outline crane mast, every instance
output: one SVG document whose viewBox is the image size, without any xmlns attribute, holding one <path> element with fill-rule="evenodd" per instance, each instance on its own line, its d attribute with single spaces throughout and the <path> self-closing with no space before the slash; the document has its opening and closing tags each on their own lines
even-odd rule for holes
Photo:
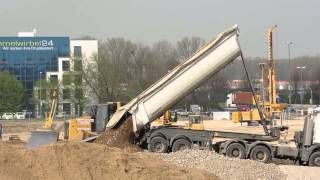
<svg viewBox="0 0 320 180">
<path fill-rule="evenodd" d="M 268 42 L 268 56 L 269 70 L 268 75 L 269 73 L 269 105 L 272 106 L 272 104 L 276 104 L 276 92 L 275 67 L 275 62 L 273 56 L 273 30 L 278 26 L 276 25 L 275 25 L 269 29 L 268 30 L 267 34 Z M 272 110 L 272 108 L 270 108 L 270 113 Z"/>
</svg>

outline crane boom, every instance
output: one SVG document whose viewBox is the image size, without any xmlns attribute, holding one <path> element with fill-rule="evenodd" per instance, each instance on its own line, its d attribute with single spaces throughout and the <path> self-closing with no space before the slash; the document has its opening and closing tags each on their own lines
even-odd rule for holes
<svg viewBox="0 0 320 180">
<path fill-rule="evenodd" d="M 51 128 L 52 124 L 53 124 L 53 120 L 57 105 L 57 98 L 58 94 L 57 90 L 58 92 L 57 88 L 54 88 L 51 99 L 50 112 L 49 112 L 45 122 L 45 126 L 43 127 L 47 128 Z"/>
<path fill-rule="evenodd" d="M 269 29 L 268 30 L 267 34 L 268 40 L 268 52 L 269 70 L 269 104 L 276 104 L 276 85 L 275 80 L 276 82 L 275 75 L 275 63 L 273 57 L 273 30 L 278 26 L 276 25 L 275 25 Z"/>
<path fill-rule="evenodd" d="M 133 125 L 133 129 L 135 132 L 141 130 L 146 125 L 161 116 L 163 112 L 173 106 L 208 79 L 235 59 L 240 56 L 241 52 L 240 46 L 238 42 L 238 27 L 236 25 L 231 28 L 219 34 L 217 38 L 208 43 L 196 52 L 188 59 L 177 66 L 156 82 L 128 103 L 120 108 L 116 112 L 107 124 L 107 128 L 112 128 L 116 127 L 120 120 L 128 116 L 132 116 Z"/>
</svg>

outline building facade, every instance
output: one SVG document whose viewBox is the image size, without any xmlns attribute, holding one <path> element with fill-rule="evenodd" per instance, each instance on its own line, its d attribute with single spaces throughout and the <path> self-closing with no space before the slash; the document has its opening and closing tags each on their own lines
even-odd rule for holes
<svg viewBox="0 0 320 180">
<path fill-rule="evenodd" d="M 92 57 L 98 53 L 98 44 L 97 40 L 73 40 L 68 37 L 40 37 L 32 36 L 30 37 L 0 37 L 0 71 L 9 71 L 9 73 L 15 75 L 17 79 L 23 84 L 27 91 L 28 101 L 26 109 L 35 111 L 35 115 L 40 115 L 41 106 L 44 104 L 48 104 L 48 98 L 41 98 L 41 84 L 36 84 L 40 79 L 50 81 L 56 81 L 59 85 L 59 96 L 57 114 L 73 114 L 80 109 L 74 105 L 75 98 L 72 98 L 79 88 L 85 96 L 89 97 L 89 103 L 93 103 L 95 100 L 89 93 L 88 88 L 84 86 L 81 74 L 83 66 L 92 62 Z M 39 102 L 35 101 L 36 96 L 38 96 Z M 69 85 L 66 79 L 69 79 Z M 71 75 L 73 79 L 70 81 Z"/>
</svg>

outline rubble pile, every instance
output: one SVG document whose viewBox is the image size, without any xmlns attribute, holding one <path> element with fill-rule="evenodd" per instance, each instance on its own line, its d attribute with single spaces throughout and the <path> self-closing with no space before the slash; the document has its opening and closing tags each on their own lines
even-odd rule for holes
<svg viewBox="0 0 320 180">
<path fill-rule="evenodd" d="M 255 161 L 249 160 L 230 158 L 223 156 L 211 151 L 203 150 L 199 150 L 190 149 L 171 153 L 154 154 L 159 158 L 169 163 L 175 164 L 179 166 L 186 167 L 202 169 L 207 171 L 216 175 L 221 179 L 226 179 L 224 180 L 233 179 L 243 180 L 254 179 L 268 179 L 272 180 L 281 179 L 285 179 L 286 177 L 280 170 L 278 166 L 274 164 L 267 164 Z"/>
</svg>

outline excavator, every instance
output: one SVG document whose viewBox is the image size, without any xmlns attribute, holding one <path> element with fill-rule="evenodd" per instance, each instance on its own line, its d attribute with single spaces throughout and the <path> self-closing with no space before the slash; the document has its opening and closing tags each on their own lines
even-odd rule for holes
<svg viewBox="0 0 320 180">
<path fill-rule="evenodd" d="M 44 126 L 41 128 L 35 131 L 31 131 L 31 136 L 28 142 L 27 141 L 27 146 L 28 148 L 32 148 L 40 146 L 47 144 L 53 144 L 57 142 L 59 133 L 58 132 L 58 131 L 53 129 L 56 127 L 53 127 L 53 119 L 56 111 L 57 105 L 58 89 L 56 88 L 54 88 L 52 93 L 51 100 L 50 110 L 47 115 Z"/>
<path fill-rule="evenodd" d="M 55 143 L 59 140 L 64 141 L 88 141 L 97 137 L 100 133 L 105 131 L 106 124 L 116 110 L 121 106 L 121 102 L 108 102 L 104 104 L 95 104 L 91 106 L 91 111 L 90 115 L 84 116 L 77 118 L 72 118 L 65 121 L 62 125 L 55 127 L 53 121 L 57 106 L 58 89 L 54 88 L 53 93 L 52 91 L 50 110 L 47 115 L 44 126 L 36 131 L 31 131 L 31 137 L 28 142 L 27 145 L 28 148 L 33 148 L 41 146 Z"/>
</svg>

